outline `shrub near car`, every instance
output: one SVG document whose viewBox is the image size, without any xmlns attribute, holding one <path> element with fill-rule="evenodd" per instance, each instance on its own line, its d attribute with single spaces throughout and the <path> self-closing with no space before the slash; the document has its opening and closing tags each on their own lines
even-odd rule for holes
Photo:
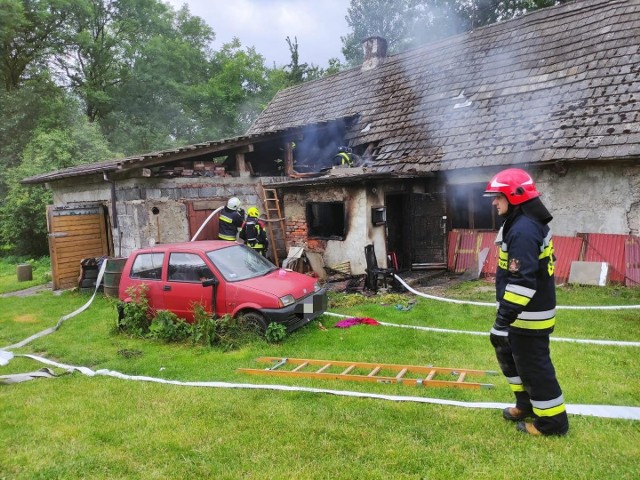
<svg viewBox="0 0 640 480">
<path fill-rule="evenodd" d="M 216 316 L 228 314 L 235 317 L 242 315 L 248 321 L 255 323 L 264 331 L 270 322 L 282 323 L 290 332 L 308 323 L 326 310 L 327 306 L 326 290 L 320 287 L 316 279 L 293 271 L 279 268 L 249 247 L 234 242 L 216 241 L 198 241 L 183 243 L 158 245 L 134 251 L 128 258 L 123 270 L 119 286 L 119 299 L 124 302 L 131 301 L 129 289 L 143 284 L 147 286 L 149 305 L 154 310 L 168 310 L 191 323 L 194 318 L 193 306 L 199 303 L 210 313 Z"/>
</svg>

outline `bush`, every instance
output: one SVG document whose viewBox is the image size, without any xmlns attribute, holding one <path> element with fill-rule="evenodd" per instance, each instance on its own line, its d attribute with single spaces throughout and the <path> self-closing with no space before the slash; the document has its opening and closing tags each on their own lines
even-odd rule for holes
<svg viewBox="0 0 640 480">
<path fill-rule="evenodd" d="M 255 325 L 247 324 L 242 318 L 235 318 L 225 314 L 224 316 L 214 319 L 215 326 L 214 333 L 214 345 L 219 347 L 224 351 L 228 351 L 237 349 L 248 343 L 259 338 L 259 334 Z"/>
<path fill-rule="evenodd" d="M 243 317 L 235 318 L 228 315 L 217 318 L 210 316 L 201 304 L 193 305 L 194 319 L 193 324 L 189 324 L 170 311 L 160 309 L 151 319 L 147 295 L 148 287 L 144 284 L 137 288 L 133 287 L 127 290 L 127 294 L 132 298 L 131 302 L 126 303 L 118 302 L 119 317 L 117 325 L 117 331 L 140 337 L 156 338 L 168 342 L 182 342 L 190 339 L 193 344 L 198 344 L 210 347 L 217 347 L 225 351 L 235 350 L 251 342 L 260 338 L 259 331 L 256 325 L 245 322 Z M 287 335 L 283 325 L 276 324 L 267 338 L 271 342 L 281 341 Z"/>
<path fill-rule="evenodd" d="M 285 338 L 287 334 L 285 326 L 279 323 L 272 322 L 268 326 L 265 333 L 265 339 L 270 343 L 277 343 L 281 341 Z"/>
<path fill-rule="evenodd" d="M 119 312 L 117 324 L 117 329 L 122 332 L 135 336 L 142 337 L 148 334 L 151 322 L 147 295 L 148 291 L 148 285 L 142 284 L 138 287 L 132 286 L 125 291 L 131 298 L 131 302 L 118 302 L 118 309 Z"/>
<path fill-rule="evenodd" d="M 149 337 L 159 339 L 168 342 L 180 342 L 185 340 L 192 335 L 191 327 L 184 319 L 180 318 L 175 314 L 167 310 L 159 310 L 154 317 L 149 328 Z"/>
<path fill-rule="evenodd" d="M 200 344 L 206 346 L 214 346 L 216 339 L 216 332 L 217 324 L 215 319 L 210 315 L 209 315 L 201 304 L 196 304 L 194 307 L 194 322 L 192 326 L 192 334 L 191 339 L 194 344 Z"/>
</svg>

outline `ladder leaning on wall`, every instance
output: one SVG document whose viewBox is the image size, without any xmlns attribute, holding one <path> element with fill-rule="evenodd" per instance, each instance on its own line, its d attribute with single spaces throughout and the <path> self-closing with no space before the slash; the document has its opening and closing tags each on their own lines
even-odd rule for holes
<svg viewBox="0 0 640 480">
<path fill-rule="evenodd" d="M 280 203 L 275 189 L 265 188 L 263 184 L 259 184 L 259 192 L 264 208 L 264 212 L 266 219 L 270 246 L 274 264 L 280 267 L 280 258 L 285 259 L 287 252 L 287 244 L 286 240 L 284 219 L 280 207 Z"/>
</svg>

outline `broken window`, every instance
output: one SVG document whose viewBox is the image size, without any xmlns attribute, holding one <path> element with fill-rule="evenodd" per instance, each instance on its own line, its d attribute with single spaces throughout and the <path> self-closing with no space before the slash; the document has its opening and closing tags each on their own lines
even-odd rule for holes
<svg viewBox="0 0 640 480">
<path fill-rule="evenodd" d="M 308 238 L 331 239 L 343 240 L 346 234 L 345 206 L 343 202 L 311 202 L 306 204 L 306 220 L 308 228 Z"/>
<path fill-rule="evenodd" d="M 482 197 L 486 187 L 486 183 L 480 184 L 454 185 L 448 187 L 448 215 L 451 221 L 451 228 L 456 229 L 476 229 L 480 230 L 485 229 L 495 230 L 500 223 L 497 219 L 495 208 L 491 206 L 492 198 Z"/>
</svg>

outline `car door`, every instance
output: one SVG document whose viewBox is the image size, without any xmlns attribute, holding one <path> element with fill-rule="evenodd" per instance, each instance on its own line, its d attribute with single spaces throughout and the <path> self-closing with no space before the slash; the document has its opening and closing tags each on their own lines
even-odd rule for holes
<svg viewBox="0 0 640 480">
<path fill-rule="evenodd" d="M 163 287 L 164 309 L 171 311 L 180 317 L 190 321 L 193 320 L 194 304 L 201 304 L 208 312 L 212 312 L 212 300 L 214 293 L 214 286 L 203 286 L 202 281 L 213 278 L 219 279 L 212 271 L 205 260 L 199 253 L 174 251 L 169 254 L 167 265 L 167 272 L 166 281 Z M 215 288 L 216 297 L 224 297 L 224 284 L 220 283 Z"/>
<path fill-rule="evenodd" d="M 159 310 L 164 308 L 164 304 L 162 272 L 165 256 L 163 252 L 151 251 L 137 253 L 134 258 L 129 260 L 131 267 L 125 269 L 123 276 L 120 281 L 120 298 L 122 301 L 144 285 L 150 308 L 153 310 Z"/>
</svg>

